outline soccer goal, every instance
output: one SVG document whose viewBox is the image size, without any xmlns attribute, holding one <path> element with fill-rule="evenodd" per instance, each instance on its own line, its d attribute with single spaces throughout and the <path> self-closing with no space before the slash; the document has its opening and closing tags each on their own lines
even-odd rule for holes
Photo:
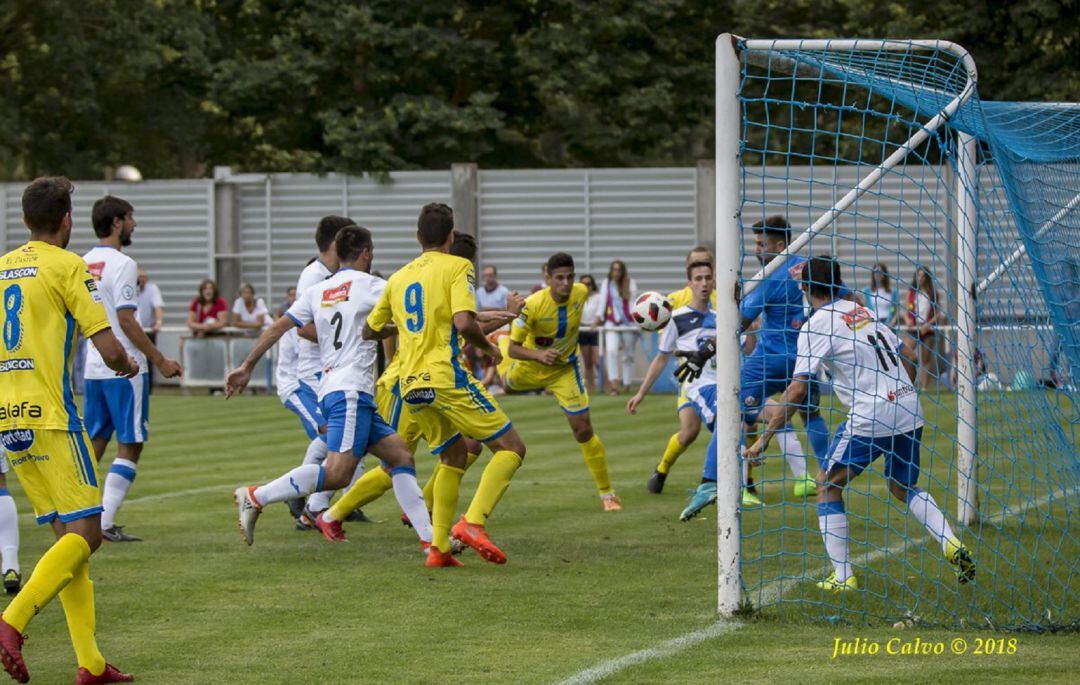
<svg viewBox="0 0 1080 685">
<path fill-rule="evenodd" d="M 975 61 L 960 45 L 935 40 L 750 40 L 723 33 L 716 42 L 717 383 L 719 611 L 726 616 L 746 608 L 798 618 L 886 625 L 901 621 L 933 625 L 1045 630 L 1080 625 L 1080 534 L 1075 528 L 1080 486 L 1080 214 L 1080 105 L 980 101 Z M 925 417 L 918 486 L 935 499 L 977 564 L 975 580 L 961 585 L 942 549 L 889 491 L 881 459 L 848 485 L 845 497 L 851 563 L 860 583 L 859 591 L 838 593 L 816 587 L 831 569 L 819 530 L 816 498 L 795 496 L 799 454 L 773 452 L 752 476 L 764 506 L 742 506 L 740 366 L 744 351 L 733 332 L 740 327 L 739 304 L 791 255 L 829 255 L 840 264 L 844 283 L 890 326 L 916 358 L 913 368 Z M 761 266 L 755 257 L 752 224 L 782 214 L 792 227 L 787 249 Z M 833 431 L 846 413 L 822 374 L 820 411 Z M 797 415 L 792 421 L 810 474 L 817 473 L 820 458 Z"/>
</svg>

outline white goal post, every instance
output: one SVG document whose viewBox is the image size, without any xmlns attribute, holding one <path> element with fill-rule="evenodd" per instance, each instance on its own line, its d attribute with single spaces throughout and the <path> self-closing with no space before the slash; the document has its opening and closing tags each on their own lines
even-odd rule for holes
<svg viewBox="0 0 1080 685">
<path fill-rule="evenodd" d="M 716 39 L 715 118 L 716 189 L 717 387 L 716 432 L 717 436 L 718 608 L 720 615 L 731 616 L 742 604 L 740 565 L 741 413 L 739 402 L 740 378 L 740 350 L 735 332 L 740 328 L 739 302 L 792 254 L 800 253 L 814 236 L 834 223 L 856 200 L 947 122 L 976 91 L 977 75 L 974 59 L 960 46 L 946 41 L 846 40 L 747 40 L 725 32 Z M 749 50 L 847 51 L 852 50 L 903 51 L 922 49 L 953 53 L 966 71 L 966 85 L 934 116 L 804 230 L 740 290 L 740 273 L 742 260 L 741 189 L 741 108 L 739 93 L 741 79 L 740 42 Z M 959 132 L 956 189 L 957 274 L 956 293 L 958 306 L 957 327 L 958 424 L 957 429 L 958 521 L 969 525 L 978 521 L 975 366 L 976 328 L 975 314 L 976 282 L 977 185 L 976 172 L 977 140 L 972 136 Z"/>
</svg>

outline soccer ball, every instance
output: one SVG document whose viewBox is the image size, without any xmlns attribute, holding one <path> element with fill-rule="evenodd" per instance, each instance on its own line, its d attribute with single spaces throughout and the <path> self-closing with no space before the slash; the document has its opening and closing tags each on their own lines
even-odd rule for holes
<svg viewBox="0 0 1080 685">
<path fill-rule="evenodd" d="M 631 316 L 641 329 L 648 331 L 656 331 L 662 329 L 671 320 L 672 306 L 666 297 L 659 293 L 650 291 L 644 293 L 639 296 L 632 307 Z"/>
</svg>

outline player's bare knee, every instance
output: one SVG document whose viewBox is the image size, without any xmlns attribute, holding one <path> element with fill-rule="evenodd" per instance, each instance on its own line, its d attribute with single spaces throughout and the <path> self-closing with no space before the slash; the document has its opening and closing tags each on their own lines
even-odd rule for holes
<svg viewBox="0 0 1080 685">
<path fill-rule="evenodd" d="M 677 439 L 680 444 L 684 446 L 688 446 L 696 440 L 700 432 L 700 423 L 681 426 L 678 435 Z"/>
<path fill-rule="evenodd" d="M 323 490 L 335 490 L 340 489 L 348 485 L 356 468 L 357 459 L 350 454 L 342 453 L 330 453 L 323 465 Z"/>
<path fill-rule="evenodd" d="M 903 484 L 895 480 L 889 479 L 889 488 L 890 492 L 895 498 L 901 502 L 906 503 L 908 494 L 909 488 Z"/>
<path fill-rule="evenodd" d="M 572 432 L 575 439 L 578 443 L 582 443 L 587 442 L 593 438 L 594 432 L 587 413 L 581 416 L 569 416 L 569 421 Z"/>
<path fill-rule="evenodd" d="M 472 438 L 465 437 L 463 441 L 465 445 L 465 450 L 467 454 L 480 454 L 483 448 L 482 443 Z"/>
<path fill-rule="evenodd" d="M 134 463 L 138 463 L 143 447 L 143 443 L 118 443 L 118 458 L 126 459 Z"/>
</svg>

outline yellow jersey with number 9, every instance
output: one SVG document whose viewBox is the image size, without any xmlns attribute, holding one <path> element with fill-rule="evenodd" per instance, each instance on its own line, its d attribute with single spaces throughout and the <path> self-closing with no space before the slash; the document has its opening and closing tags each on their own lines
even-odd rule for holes
<svg viewBox="0 0 1080 685">
<path fill-rule="evenodd" d="M 453 388 L 468 387 L 468 373 L 461 364 L 459 334 L 453 323 L 453 314 L 464 311 L 476 312 L 474 267 L 468 260 L 437 251 L 425 252 L 391 276 L 379 301 L 366 320 L 371 330 L 380 331 L 392 320 L 397 327 L 398 347 L 394 360 L 399 360 L 399 379 L 401 396 L 417 388 Z"/>
<path fill-rule="evenodd" d="M 94 280 L 81 256 L 47 243 L 31 241 L 0 258 L 0 294 L 3 298 L 2 325 L 3 334 L 0 346 L 0 431 L 20 429 L 39 429 L 81 431 L 82 425 L 72 387 L 72 367 L 78 328 L 87 339 L 110 325 Z"/>
</svg>

